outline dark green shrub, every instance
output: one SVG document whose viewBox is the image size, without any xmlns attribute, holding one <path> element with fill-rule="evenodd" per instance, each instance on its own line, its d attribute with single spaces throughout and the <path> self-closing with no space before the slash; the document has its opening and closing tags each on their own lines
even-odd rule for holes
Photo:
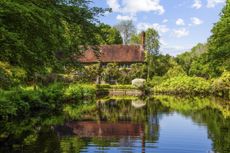
<svg viewBox="0 0 230 153">
<path fill-rule="evenodd" d="M 7 94 L 6 96 L 6 92 L 0 90 L 0 116 L 5 117 L 7 117 L 9 115 L 16 115 L 17 111 L 17 107 L 13 102 L 9 100 Z"/>
<path fill-rule="evenodd" d="M 26 73 L 24 69 L 17 67 L 14 66 L 14 67 L 9 64 L 5 62 L 1 62 L 0 60 L 0 88 L 7 89 L 8 89 L 13 86 L 23 83 L 25 78 L 26 78 Z"/>
<path fill-rule="evenodd" d="M 18 115 L 22 116 L 22 117 L 42 110 L 43 111 L 54 111 L 62 109 L 63 104 L 67 101 L 72 100 L 70 101 L 78 102 L 79 100 L 88 99 L 94 99 L 96 95 L 96 87 L 91 85 L 85 85 L 73 84 L 68 86 L 63 84 L 61 84 L 55 83 L 57 84 L 48 85 L 50 86 L 40 88 L 36 87 L 30 87 L 22 88 L 24 87 L 13 88 L 9 91 L 6 91 L 0 90 L 0 117 L 2 117 L 6 118 L 9 116 L 14 116 Z"/>
</svg>

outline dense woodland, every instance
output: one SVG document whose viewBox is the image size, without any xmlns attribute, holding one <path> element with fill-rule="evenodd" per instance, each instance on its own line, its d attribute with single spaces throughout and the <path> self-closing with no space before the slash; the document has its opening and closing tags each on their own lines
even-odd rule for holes
<svg viewBox="0 0 230 153">
<path fill-rule="evenodd" d="M 125 68 L 121 68 L 115 63 L 108 64 L 103 70 L 99 69 L 98 64 L 84 67 L 73 58 L 81 55 L 88 46 L 97 46 L 107 44 L 140 44 L 140 34 L 136 33 L 135 27 L 131 21 L 124 21 L 113 27 L 102 23 L 97 18 L 110 10 L 91 6 L 89 0 L 0 0 L 0 97 L 1 113 L 6 113 L 28 110 L 30 105 L 37 107 L 46 108 L 51 103 L 58 106 L 57 101 L 63 101 L 66 97 L 59 94 L 71 88 L 70 94 L 65 95 L 70 99 L 77 96 L 84 97 L 89 93 L 94 93 L 94 87 L 84 86 L 78 86 L 78 84 L 94 82 L 97 75 L 101 73 L 105 81 L 112 77 L 116 79 L 118 84 L 130 84 L 132 79 L 139 78 L 143 78 L 147 79 L 148 85 L 154 92 L 159 92 L 177 94 L 201 94 L 205 95 L 212 94 L 229 97 L 230 80 L 230 0 L 227 0 L 225 6 L 220 14 L 220 20 L 212 27 L 212 34 L 205 44 L 198 44 L 189 51 L 175 57 L 168 55 L 162 55 L 159 51 L 160 45 L 158 32 L 153 29 L 147 29 L 146 34 L 146 64 L 133 64 L 130 69 Z M 82 72 L 80 77 L 77 72 Z M 11 96 L 17 94 L 16 98 Z M 68 84 L 73 82 L 75 85 Z M 9 112 L 5 112 L 8 108 Z"/>
</svg>

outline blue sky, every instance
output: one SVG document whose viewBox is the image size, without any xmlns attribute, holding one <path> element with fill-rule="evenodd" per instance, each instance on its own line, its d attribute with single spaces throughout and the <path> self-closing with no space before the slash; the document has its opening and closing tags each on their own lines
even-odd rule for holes
<svg viewBox="0 0 230 153">
<path fill-rule="evenodd" d="M 147 28 L 152 27 L 156 29 L 160 33 L 161 39 L 161 53 L 165 54 L 176 55 L 181 53 L 191 48 L 199 42 L 204 43 L 206 42 L 211 33 L 210 31 L 215 23 L 219 20 L 219 15 L 225 3 L 225 0 L 93 0 L 93 5 L 105 8 L 111 7 L 114 11 L 105 15 L 104 17 L 100 17 L 101 22 L 103 22 L 112 26 L 116 24 L 121 20 L 132 19 L 138 31 L 146 30 Z"/>
</svg>

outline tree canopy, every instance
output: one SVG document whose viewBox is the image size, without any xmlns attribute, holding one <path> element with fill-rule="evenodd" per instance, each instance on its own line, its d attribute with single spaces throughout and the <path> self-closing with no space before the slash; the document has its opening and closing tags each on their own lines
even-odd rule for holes
<svg viewBox="0 0 230 153">
<path fill-rule="evenodd" d="M 202 54 L 207 53 L 207 46 L 208 45 L 199 43 L 190 50 L 192 51 L 188 51 L 179 55 L 176 57 L 176 61 L 182 66 L 185 72 L 189 75 L 191 70 L 191 66 L 194 65 L 196 59 L 202 56 Z"/>
<path fill-rule="evenodd" d="M 155 29 L 151 28 L 150 28 L 146 30 L 146 42 L 145 47 L 147 51 L 151 54 L 158 55 L 159 53 L 160 43 L 159 41 L 160 37 L 158 33 Z"/>
<path fill-rule="evenodd" d="M 207 57 L 207 62 L 209 63 L 209 67 L 212 71 L 212 75 L 215 76 L 219 76 L 225 70 L 230 70 L 230 50 L 229 52 L 230 46 L 230 0 L 226 0 L 226 5 L 223 9 L 220 16 L 221 16 L 220 20 L 215 24 L 212 30 L 212 34 L 208 41 L 208 47 L 209 51 Z"/>
<path fill-rule="evenodd" d="M 96 37 L 100 30 L 96 25 L 98 23 L 97 16 L 101 15 L 109 9 L 103 9 L 96 7 L 90 7 L 90 2 L 87 0 L 33 0 L 0 0 L 0 52 L 0 61 L 7 62 L 12 65 L 23 67 L 31 74 L 38 71 L 45 71 L 47 67 L 51 67 L 53 69 L 59 69 L 64 67 L 62 66 L 72 61 L 69 57 L 74 54 L 80 54 L 81 52 L 80 46 L 92 45 L 99 44 Z"/>
<path fill-rule="evenodd" d="M 212 33 L 211 37 L 208 40 L 207 45 L 208 46 L 203 49 L 205 53 L 204 52 L 201 56 L 197 56 L 197 58 L 192 62 L 190 72 L 188 72 L 192 75 L 200 76 L 208 78 L 213 77 L 217 77 L 221 75 L 225 70 L 230 71 L 230 50 L 229 52 L 230 44 L 230 0 L 226 0 L 226 5 L 223 9 L 220 15 L 220 19 L 214 26 L 211 31 Z"/>
<path fill-rule="evenodd" d="M 99 25 L 100 32 L 98 36 L 98 39 L 99 43 L 105 45 L 105 44 L 107 45 L 118 44 L 122 44 L 122 38 L 119 31 L 115 28 L 108 25 L 102 23 L 102 24 Z"/>
</svg>

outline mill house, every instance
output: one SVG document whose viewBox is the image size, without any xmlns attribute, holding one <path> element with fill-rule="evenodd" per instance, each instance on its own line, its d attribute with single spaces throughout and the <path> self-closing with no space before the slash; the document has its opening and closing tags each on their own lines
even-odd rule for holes
<svg viewBox="0 0 230 153">
<path fill-rule="evenodd" d="M 141 35 L 141 44 L 139 45 L 103 45 L 99 47 L 97 51 L 91 48 L 90 48 L 84 52 L 84 54 L 78 59 L 81 64 L 85 65 L 89 65 L 99 63 L 101 67 L 105 67 L 108 63 L 115 63 L 119 65 L 119 67 L 123 67 L 128 68 L 133 64 L 140 63 L 144 63 L 145 59 L 145 53 L 144 55 L 145 45 L 145 32 L 142 32 Z M 101 78 L 99 75 L 96 80 L 97 80 L 96 83 L 99 84 L 101 83 Z M 117 82 L 114 80 L 108 83 L 112 83 L 113 81 Z"/>
</svg>

